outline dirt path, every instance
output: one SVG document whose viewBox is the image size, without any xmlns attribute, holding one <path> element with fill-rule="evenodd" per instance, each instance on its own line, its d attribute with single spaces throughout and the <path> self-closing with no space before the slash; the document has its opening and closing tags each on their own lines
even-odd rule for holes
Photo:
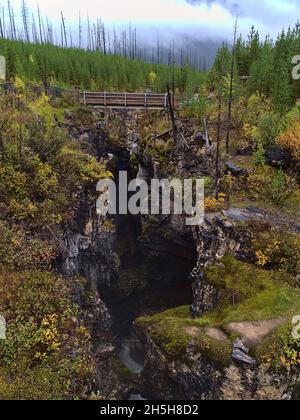
<svg viewBox="0 0 300 420">
<path fill-rule="evenodd" d="M 226 332 L 233 334 L 237 334 L 242 340 L 245 345 L 251 349 L 256 348 L 263 340 L 274 332 L 278 328 L 285 323 L 285 319 L 277 319 L 265 321 L 260 321 L 233 323 L 228 324 L 225 328 Z"/>
</svg>

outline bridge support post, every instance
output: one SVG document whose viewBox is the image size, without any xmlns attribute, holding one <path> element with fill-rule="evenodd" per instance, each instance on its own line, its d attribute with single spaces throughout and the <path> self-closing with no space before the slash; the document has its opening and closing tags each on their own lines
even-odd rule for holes
<svg viewBox="0 0 300 420">
<path fill-rule="evenodd" d="M 176 123 L 174 109 L 172 103 L 172 98 L 169 85 L 167 85 L 168 97 L 168 105 L 171 119 L 172 125 L 173 134 L 174 142 L 175 144 L 177 141 L 177 135 L 178 131 Z"/>
</svg>

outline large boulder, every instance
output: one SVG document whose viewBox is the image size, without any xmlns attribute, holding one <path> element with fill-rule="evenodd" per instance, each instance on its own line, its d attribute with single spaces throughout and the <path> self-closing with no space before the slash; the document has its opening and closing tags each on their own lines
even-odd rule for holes
<svg viewBox="0 0 300 420">
<path fill-rule="evenodd" d="M 239 156 L 252 156 L 254 151 L 254 150 L 252 145 L 247 145 L 249 146 L 246 146 L 238 150 L 236 154 Z"/>
<path fill-rule="evenodd" d="M 246 175 L 250 174 L 249 173 L 247 169 L 236 166 L 233 162 L 227 162 L 226 165 L 226 171 L 230 173 L 234 176 L 236 177 L 240 177 Z"/>
<path fill-rule="evenodd" d="M 274 147 L 266 151 L 265 155 L 266 163 L 272 166 L 285 168 L 289 166 L 290 162 L 290 157 L 289 152 L 279 147 Z"/>
</svg>

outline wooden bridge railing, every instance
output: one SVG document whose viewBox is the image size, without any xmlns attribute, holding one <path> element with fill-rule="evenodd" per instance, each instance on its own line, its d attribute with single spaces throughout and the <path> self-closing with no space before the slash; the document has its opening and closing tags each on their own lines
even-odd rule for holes
<svg viewBox="0 0 300 420">
<path fill-rule="evenodd" d="M 100 107 L 117 108 L 138 108 L 159 109 L 163 109 L 168 107 L 168 94 L 137 93 L 115 93 L 101 92 L 82 92 L 82 102 L 87 105 Z"/>
<path fill-rule="evenodd" d="M 28 87 L 39 96 L 46 92 L 48 96 L 61 97 L 67 95 L 73 98 L 75 101 L 79 101 L 86 105 L 103 108 L 122 108 L 145 109 L 166 109 L 169 105 L 168 94 L 166 93 L 161 94 L 147 93 L 126 93 L 104 92 L 90 92 L 86 91 L 82 92 L 78 90 L 68 90 L 56 87 L 45 87 L 38 85 L 29 84 Z M 11 82 L 0 84 L 0 91 L 9 92 L 13 93 L 16 89 Z M 174 99 L 172 94 L 171 100 L 176 109 L 181 105 L 177 94 Z"/>
</svg>

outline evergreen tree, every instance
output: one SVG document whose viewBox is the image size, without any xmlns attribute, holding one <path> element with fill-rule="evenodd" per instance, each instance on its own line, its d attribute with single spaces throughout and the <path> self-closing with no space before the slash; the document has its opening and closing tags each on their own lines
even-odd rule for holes
<svg viewBox="0 0 300 420">
<path fill-rule="evenodd" d="M 158 92 L 165 92 L 167 84 L 172 82 L 174 73 L 175 88 L 192 93 L 198 91 L 206 75 L 193 69 L 187 63 L 182 70 L 179 66 L 155 65 L 135 59 L 131 59 L 120 56 L 73 48 L 61 48 L 48 44 L 43 45 L 0 39 L 0 53 L 6 58 L 8 69 L 8 80 L 14 80 L 17 75 L 26 81 L 42 83 L 46 80 L 62 87 L 80 87 L 87 90 L 91 89 L 98 90 L 142 91 L 148 86 Z M 154 71 L 156 75 L 155 83 L 150 83 L 149 74 Z"/>
<path fill-rule="evenodd" d="M 272 97 L 274 105 L 278 112 L 282 115 L 287 111 L 292 102 L 291 70 L 291 66 L 290 51 L 289 39 L 290 33 L 287 37 L 283 31 L 279 37 L 275 45 L 274 52 L 273 82 L 272 89 Z"/>
<path fill-rule="evenodd" d="M 259 53 L 258 59 L 252 63 L 250 70 L 250 77 L 248 83 L 248 87 L 250 91 L 250 94 L 254 93 L 259 92 L 260 95 L 264 94 L 268 97 L 270 96 L 273 79 L 274 70 L 273 66 L 274 58 L 273 51 L 273 47 L 268 37 Z"/>
</svg>

